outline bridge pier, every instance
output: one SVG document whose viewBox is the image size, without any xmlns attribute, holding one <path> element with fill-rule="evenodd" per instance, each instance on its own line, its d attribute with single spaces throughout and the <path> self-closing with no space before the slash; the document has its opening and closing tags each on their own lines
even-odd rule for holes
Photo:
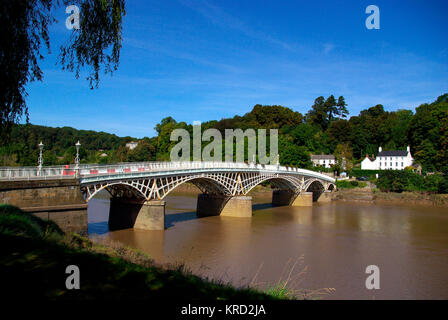
<svg viewBox="0 0 448 320">
<path fill-rule="evenodd" d="M 323 192 L 318 199 L 317 202 L 322 203 L 327 203 L 332 201 L 333 193 L 331 191 L 327 190 Z"/>
<path fill-rule="evenodd" d="M 246 218 L 252 216 L 252 197 L 248 196 L 238 196 L 228 197 L 206 194 L 198 194 L 197 209 L 197 217 L 213 216 L 222 215 L 220 216 L 238 217 L 242 217 Z"/>
<path fill-rule="evenodd" d="M 313 200 L 313 192 L 302 192 L 298 195 L 291 191 L 287 190 L 274 190 L 273 194 L 272 201 L 273 206 L 312 206 Z"/>
<path fill-rule="evenodd" d="M 291 205 L 292 206 L 313 206 L 313 192 L 301 192 L 294 200 Z"/>
<path fill-rule="evenodd" d="M 151 201 L 146 201 L 142 206 L 139 212 L 136 220 L 134 225 L 134 229 L 149 230 L 165 230 L 165 208 L 166 202 L 161 200 L 153 200 Z"/>
<path fill-rule="evenodd" d="M 111 198 L 110 204 L 109 221 L 109 230 L 116 230 L 131 228 L 145 230 L 165 230 L 165 201 L 159 201 L 155 200 L 142 202 L 140 201 L 117 198 Z"/>
</svg>

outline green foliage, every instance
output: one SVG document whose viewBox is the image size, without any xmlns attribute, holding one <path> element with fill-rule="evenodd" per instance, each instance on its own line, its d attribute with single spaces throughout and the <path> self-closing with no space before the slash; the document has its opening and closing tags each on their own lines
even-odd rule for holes
<svg viewBox="0 0 448 320">
<path fill-rule="evenodd" d="M 383 171 L 381 170 L 362 170 L 358 168 L 352 168 L 352 169 L 348 171 L 349 176 L 354 177 L 365 177 L 363 176 L 370 178 L 374 177 L 381 172 Z"/>
<path fill-rule="evenodd" d="M 50 47 L 49 27 L 56 21 L 53 15 L 57 7 L 75 4 L 80 7 L 80 29 L 72 31 L 71 35 L 60 49 L 59 62 L 63 70 L 75 71 L 77 79 L 81 68 L 90 68 L 88 78 L 91 87 L 98 86 L 100 70 L 104 67 L 104 73 L 111 73 L 117 69 L 122 38 L 122 18 L 125 14 L 124 0 L 102 1 L 78 0 L 74 1 L 64 0 L 28 0 L 26 1 L 3 1 L 0 7 L 0 24 L 2 28 L 0 64 L 0 77 L 2 81 L 0 88 L 0 142 L 7 141 L 12 125 L 18 122 L 24 114 L 28 123 L 29 116 L 25 98 L 27 94 L 26 89 L 29 82 L 42 80 L 43 72 L 39 65 L 39 60 L 43 59 L 41 48 L 43 44 L 49 53 Z"/>
<path fill-rule="evenodd" d="M 56 233 L 61 235 L 63 233 L 58 226 L 52 221 L 45 221 L 29 213 L 27 213 L 14 206 L 6 204 L 0 204 L 0 232 L 9 234 L 29 237 L 34 238 L 41 238 L 48 233 Z"/>
<path fill-rule="evenodd" d="M 73 163 L 76 154 L 75 143 L 79 140 L 82 145 L 80 149 L 80 157 L 82 162 L 96 163 L 100 162 L 105 163 L 127 161 L 130 151 L 125 145 L 126 143 L 137 139 L 129 137 L 125 137 L 121 138 L 115 135 L 102 132 L 89 131 L 85 130 L 78 130 L 69 127 L 55 128 L 26 124 L 28 125 L 13 125 L 8 143 L 0 146 L 0 165 L 19 165 L 32 166 L 37 164 L 37 160 L 39 153 L 38 145 L 41 140 L 44 144 L 44 165 L 63 165 Z M 148 148 L 154 153 L 155 146 L 154 139 L 144 138 L 143 146 L 136 153 L 142 152 L 142 154 L 137 154 L 135 158 L 142 158 L 144 152 L 148 156 Z M 104 159 L 100 156 L 103 152 L 109 155 Z M 152 147 L 148 147 L 147 144 L 152 144 Z M 10 162 L 14 159 L 13 163 Z"/>
<path fill-rule="evenodd" d="M 340 96 L 337 102 L 332 94 L 326 99 L 321 96 L 316 99 L 311 109 L 306 116 L 306 122 L 310 124 L 318 127 L 323 130 L 326 130 L 335 119 L 341 118 L 345 118 L 348 114 L 347 105 L 343 96 Z"/>
<path fill-rule="evenodd" d="M 365 182 L 359 182 L 355 180 L 351 181 L 343 180 L 340 180 L 336 181 L 336 187 L 339 189 L 349 189 L 358 188 L 363 188 L 367 186 L 367 183 Z"/>
<path fill-rule="evenodd" d="M 302 168 L 311 168 L 312 165 L 309 152 L 306 147 L 290 143 L 283 135 L 279 139 L 279 148 L 280 160 L 281 164 L 291 166 L 296 166 Z"/>
<path fill-rule="evenodd" d="M 416 108 L 416 114 L 409 123 L 408 132 L 408 137 L 415 160 L 422 164 L 425 169 L 429 171 L 438 170 L 445 171 L 448 165 L 447 161 L 448 157 L 448 94 L 444 94 L 431 104 L 424 104 Z"/>
<path fill-rule="evenodd" d="M 386 170 L 381 172 L 377 181 L 377 186 L 381 191 L 390 192 L 396 192 L 400 193 L 404 191 L 414 191 L 434 193 L 446 193 L 447 177 L 437 174 L 425 176 L 427 177 L 405 170 L 400 171 L 398 170 Z"/>
</svg>

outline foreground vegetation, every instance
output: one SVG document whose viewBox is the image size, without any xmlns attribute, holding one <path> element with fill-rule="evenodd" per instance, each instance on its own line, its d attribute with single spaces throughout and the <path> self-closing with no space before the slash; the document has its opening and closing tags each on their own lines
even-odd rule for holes
<svg viewBox="0 0 448 320">
<path fill-rule="evenodd" d="M 10 299 L 36 298 L 41 297 L 53 299 L 146 299 L 150 298 L 191 299 L 264 299 L 287 298 L 286 294 L 275 297 L 249 288 L 236 288 L 230 285 L 194 276 L 182 267 L 175 269 L 166 269 L 155 265 L 149 257 L 133 249 L 118 245 L 106 246 L 94 243 L 77 235 L 64 234 L 54 223 L 44 221 L 9 205 L 0 205 L 0 272 L 3 276 L 2 290 L 7 293 Z M 80 270 L 80 290 L 66 290 L 65 282 L 68 275 L 65 271 L 68 265 L 77 265 Z"/>
</svg>

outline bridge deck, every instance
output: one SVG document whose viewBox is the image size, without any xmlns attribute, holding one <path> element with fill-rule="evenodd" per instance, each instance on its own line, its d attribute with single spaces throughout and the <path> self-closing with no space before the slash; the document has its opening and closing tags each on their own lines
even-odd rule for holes
<svg viewBox="0 0 448 320">
<path fill-rule="evenodd" d="M 0 168 L 0 180 L 34 180 L 57 179 L 72 179 L 75 177 L 79 178 L 81 183 L 107 180 L 132 179 L 141 177 L 170 176 L 179 174 L 209 172 L 252 172 L 286 174 L 305 176 L 323 180 L 331 183 L 335 183 L 335 179 L 324 174 L 309 170 L 292 167 L 281 166 L 277 165 L 267 165 L 250 163 L 216 162 L 196 162 L 154 162 L 122 163 L 110 165 L 100 165 L 94 164 L 86 165 L 82 165 L 78 168 L 64 166 L 44 167 L 40 169 L 37 167 L 6 167 Z"/>
</svg>

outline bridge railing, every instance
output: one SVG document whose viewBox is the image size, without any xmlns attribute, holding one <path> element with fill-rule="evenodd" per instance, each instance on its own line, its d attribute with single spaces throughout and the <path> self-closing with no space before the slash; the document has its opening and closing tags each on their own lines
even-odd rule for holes
<svg viewBox="0 0 448 320">
<path fill-rule="evenodd" d="M 319 177 L 327 180 L 328 177 L 316 172 L 304 169 L 274 165 L 267 165 L 250 163 L 191 161 L 192 162 L 148 162 L 120 163 L 107 165 L 89 164 L 80 165 L 78 169 L 72 166 L 63 166 L 43 167 L 40 169 L 37 167 L 0 167 L 0 180 L 20 180 L 43 179 L 59 179 L 80 177 L 80 178 L 92 176 L 107 176 L 132 174 L 142 172 L 184 171 L 202 169 L 248 169 L 263 170 L 281 172 L 294 172 Z"/>
</svg>

